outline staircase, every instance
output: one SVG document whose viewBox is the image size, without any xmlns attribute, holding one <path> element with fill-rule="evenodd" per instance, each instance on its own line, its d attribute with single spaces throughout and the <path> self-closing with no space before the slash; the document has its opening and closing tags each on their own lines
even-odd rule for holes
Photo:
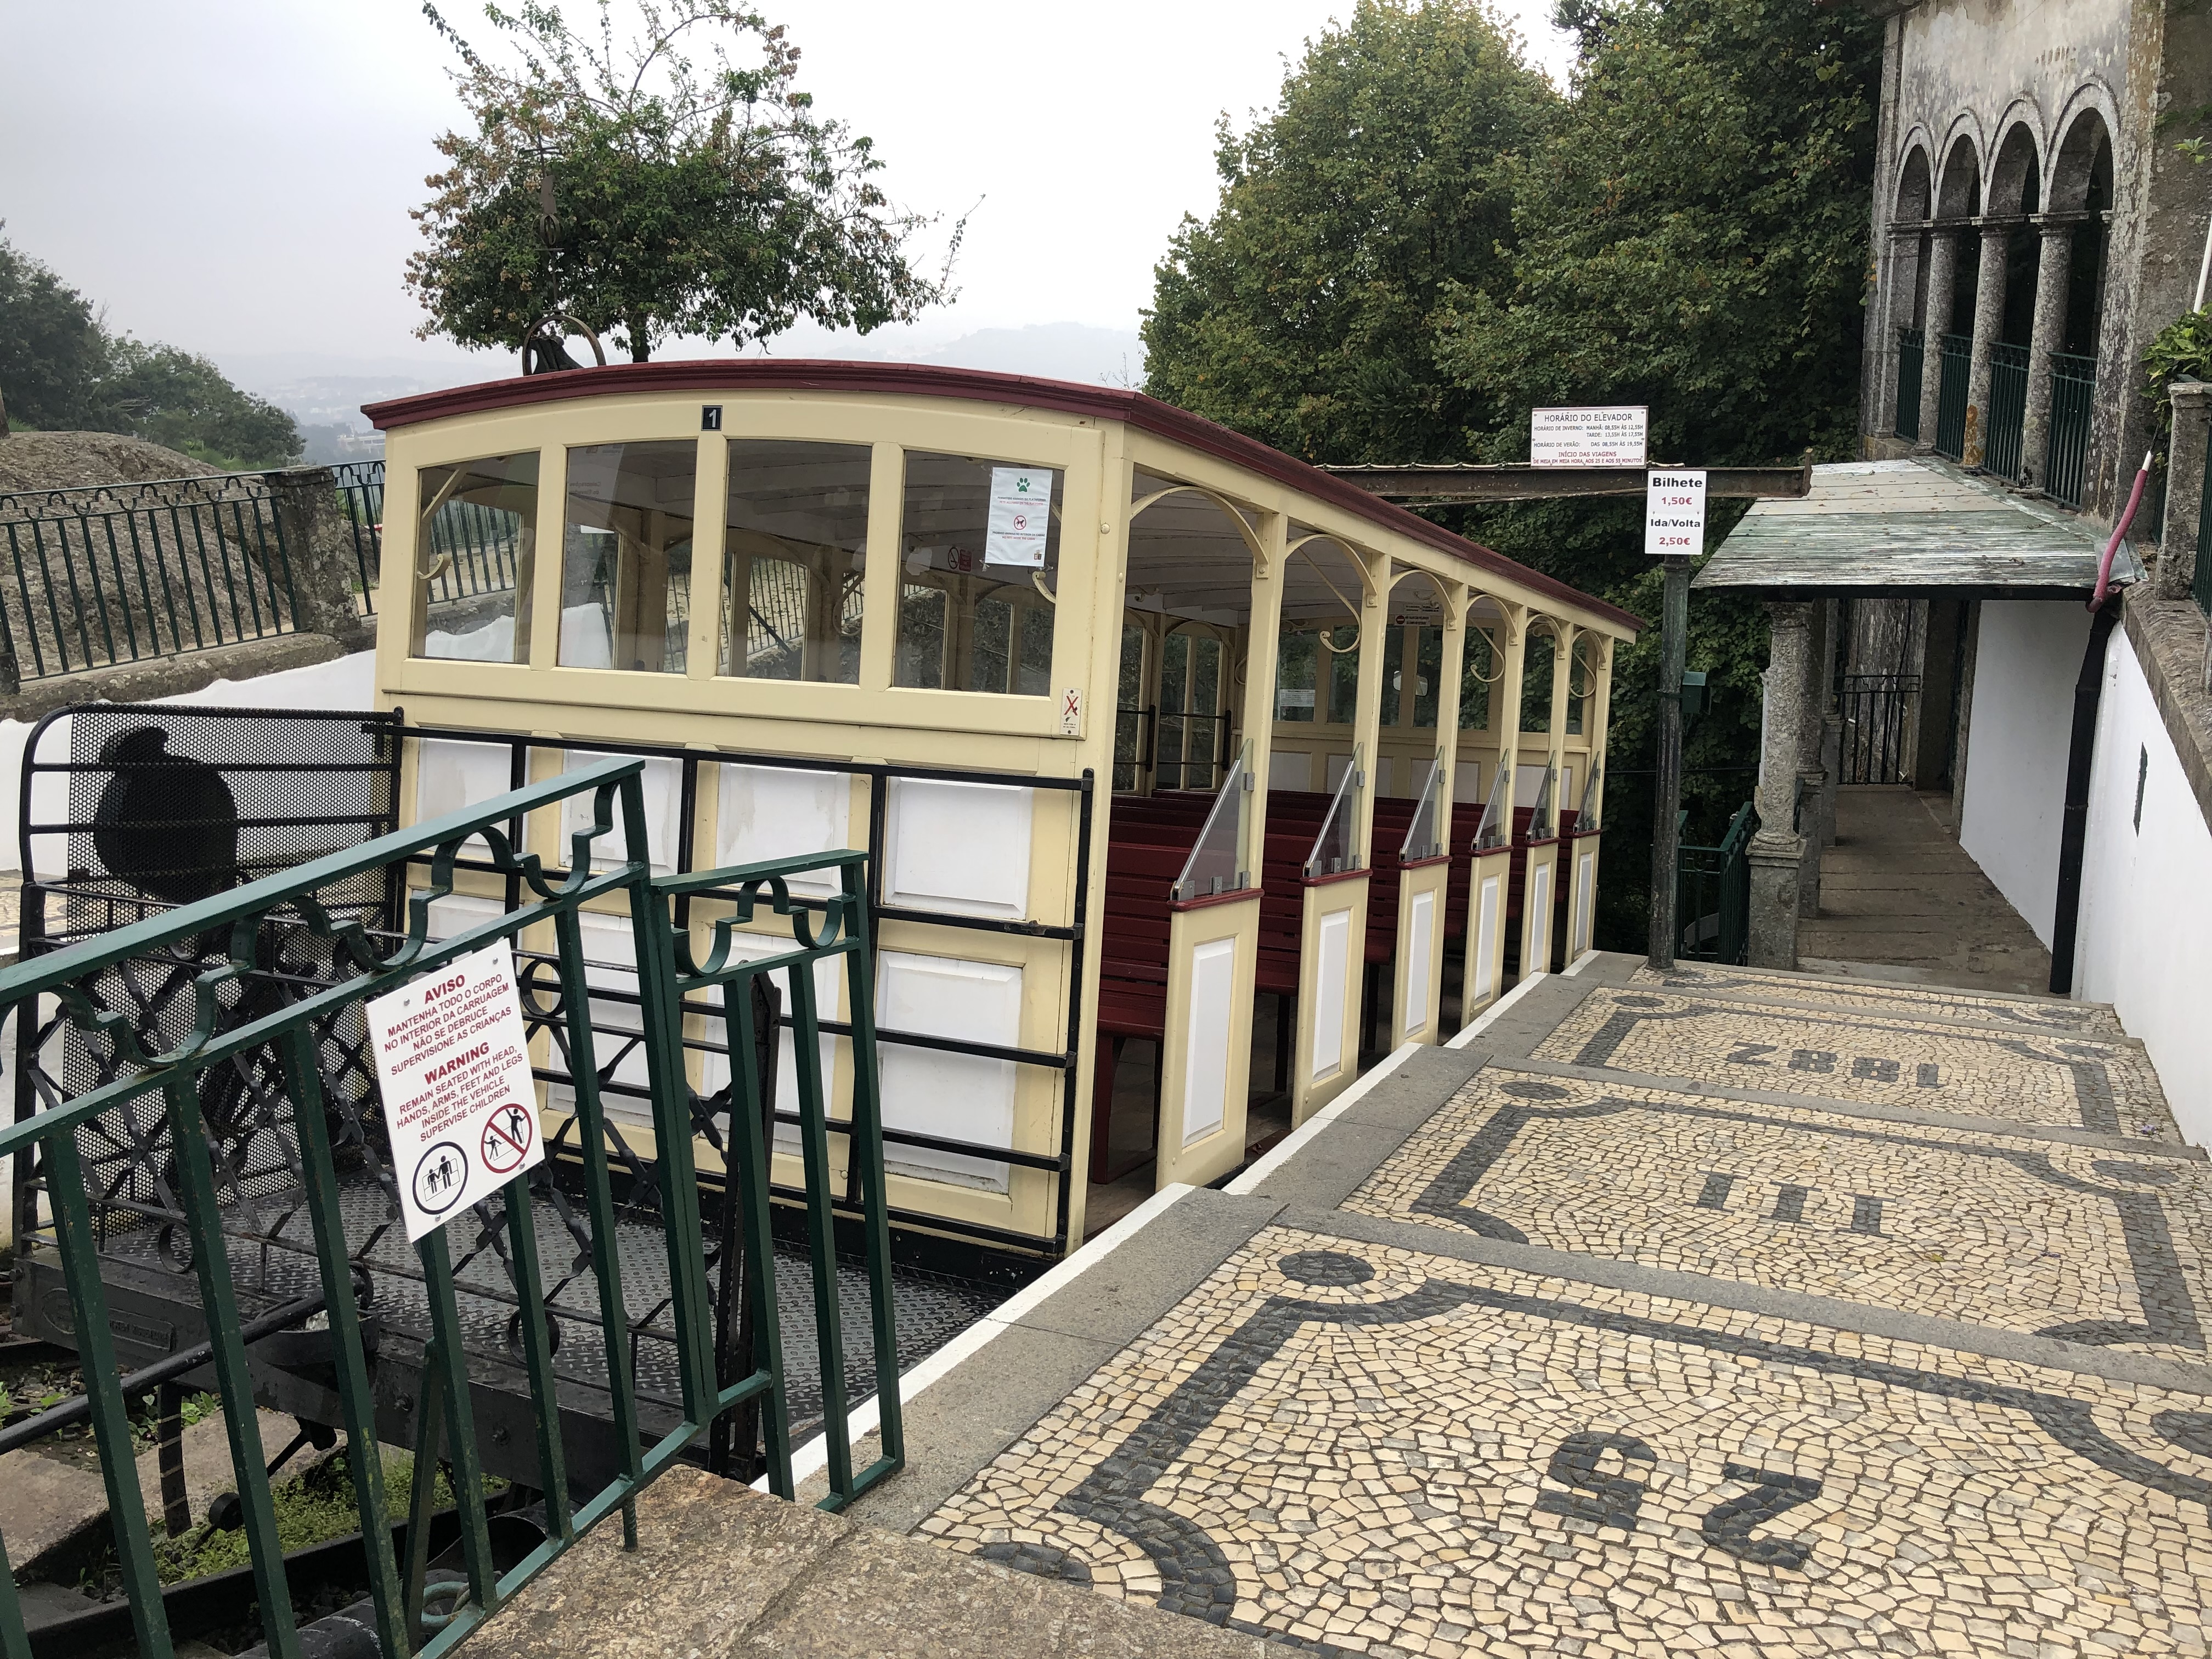
<svg viewBox="0 0 2212 1659">
<path fill-rule="evenodd" d="M 855 1513 L 979 1557 L 1308 1651 L 1389 1656 L 2205 1653 L 2212 1578 L 2212 1380 L 2204 1330 L 2212 1167 L 2178 1135 L 2153 1067 L 2107 1008 L 2026 996 L 1697 965 L 1661 976 L 1631 957 L 1589 957 L 1574 975 L 1535 977 L 1449 1048 L 1404 1051 L 1229 1188 L 1167 1194 L 994 1317 L 968 1358 L 909 1387 L 907 1474 Z"/>
</svg>

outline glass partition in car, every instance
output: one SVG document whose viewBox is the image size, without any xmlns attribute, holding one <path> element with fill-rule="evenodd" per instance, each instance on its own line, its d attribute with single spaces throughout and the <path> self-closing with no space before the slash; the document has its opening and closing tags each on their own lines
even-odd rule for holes
<svg viewBox="0 0 2212 1659">
<path fill-rule="evenodd" d="M 1440 787 L 1443 774 L 1443 757 L 1439 750 L 1431 763 L 1411 823 L 1401 850 L 1401 859 L 1409 861 L 1436 857 L 1443 850 L 1440 832 Z"/>
<path fill-rule="evenodd" d="M 720 673 L 726 676 L 853 684 L 858 684 L 872 460 L 870 446 L 769 439 L 730 441 Z"/>
<path fill-rule="evenodd" d="M 1511 777 L 1510 759 L 1495 768 L 1493 783 L 1473 842 L 1474 850 L 1480 851 L 1498 848 L 1506 844 L 1508 828 L 1504 821 L 1506 793 Z"/>
<path fill-rule="evenodd" d="M 1250 888 L 1254 862 L 1250 855 L 1252 775 L 1250 770 L 1251 743 L 1247 739 L 1226 777 L 1182 871 L 1170 893 L 1176 902 Z"/>
<path fill-rule="evenodd" d="M 1602 775 L 1602 766 L 1593 764 L 1590 768 L 1577 812 L 1576 830 L 1580 834 L 1595 834 L 1600 830 L 1599 814 L 1600 789 Z"/>
<path fill-rule="evenodd" d="M 692 440 L 577 446 L 568 450 L 560 637 L 556 661 L 565 666 L 683 673 L 687 666 L 697 447 Z"/>
<path fill-rule="evenodd" d="M 1361 867 L 1356 854 L 1355 827 L 1360 790 L 1365 786 L 1362 749 L 1356 744 L 1303 867 L 1307 878 L 1338 874 Z"/>
<path fill-rule="evenodd" d="M 417 518 L 410 654 L 428 659 L 521 664 L 528 659 L 540 455 L 532 451 L 423 468 L 418 471 Z"/>
<path fill-rule="evenodd" d="M 1547 839 L 1553 835 L 1553 796 L 1557 775 L 1557 767 L 1547 762 L 1540 785 L 1535 798 L 1527 834 L 1530 841 Z"/>
<path fill-rule="evenodd" d="M 1057 587 L 1062 473 L 1059 469 L 911 450 L 906 453 L 900 542 L 901 595 L 893 683 L 900 687 L 1049 696 Z"/>
</svg>

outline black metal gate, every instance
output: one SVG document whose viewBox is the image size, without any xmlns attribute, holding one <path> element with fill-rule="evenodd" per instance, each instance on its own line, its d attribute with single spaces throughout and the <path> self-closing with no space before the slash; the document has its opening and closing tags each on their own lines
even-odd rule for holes
<svg viewBox="0 0 2212 1659">
<path fill-rule="evenodd" d="M 1842 728 L 1838 782 L 1847 785 L 1899 784 L 1910 781 L 1911 763 L 1907 752 L 1907 738 L 1920 695 L 1922 680 L 1918 675 L 1862 673 L 1839 675 L 1838 695 Z"/>
</svg>

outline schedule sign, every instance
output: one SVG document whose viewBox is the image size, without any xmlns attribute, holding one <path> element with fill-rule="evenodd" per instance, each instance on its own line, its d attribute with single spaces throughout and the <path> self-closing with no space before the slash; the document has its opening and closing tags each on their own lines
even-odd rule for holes
<svg viewBox="0 0 2212 1659">
<path fill-rule="evenodd" d="M 1645 405 L 1535 409 L 1532 410 L 1531 461 L 1534 466 L 1644 466 L 1646 460 L 1648 411 Z"/>
<path fill-rule="evenodd" d="M 414 1243 L 544 1159 L 533 1079 L 511 946 L 503 942 L 459 959 L 365 1007 L 408 1237 Z"/>
<path fill-rule="evenodd" d="M 1706 474 L 1704 470 L 1654 470 L 1647 474 L 1647 503 L 1644 549 L 1648 556 L 1694 556 L 1702 552 L 1705 517 Z"/>
</svg>

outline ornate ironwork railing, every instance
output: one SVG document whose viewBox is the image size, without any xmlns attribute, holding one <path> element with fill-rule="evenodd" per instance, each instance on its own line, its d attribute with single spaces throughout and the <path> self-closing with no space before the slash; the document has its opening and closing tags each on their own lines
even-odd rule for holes
<svg viewBox="0 0 2212 1659">
<path fill-rule="evenodd" d="M 264 474 L 223 474 L 208 477 L 0 495 L 0 653 L 12 659 L 15 680 L 33 680 L 255 640 L 295 630 L 293 575 L 272 481 Z"/>
<path fill-rule="evenodd" d="M 1972 342 L 1970 337 L 1948 333 L 1940 336 L 1940 374 L 1936 429 L 1932 447 L 1938 453 L 1955 460 L 1962 459 L 1964 451 Z"/>
<path fill-rule="evenodd" d="M 1847 785 L 1898 784 L 1905 781 L 1909 770 L 1905 742 L 1909 714 L 1917 708 L 1921 691 L 1920 677 L 1915 675 L 1864 673 L 1838 675 L 1838 700 L 1842 721 L 1838 782 Z"/>
<path fill-rule="evenodd" d="M 2096 377 L 2096 360 L 2094 356 L 2052 354 L 2052 391 L 2045 486 L 2047 495 L 2068 506 L 2079 507 L 2083 491 Z"/>
<path fill-rule="evenodd" d="M 1747 846 L 1758 823 L 1753 803 L 1747 802 L 1737 811 L 1717 846 L 1677 845 L 1678 909 L 1682 933 L 1676 947 L 1678 958 L 1742 966 L 1747 960 L 1750 884 Z"/>
<path fill-rule="evenodd" d="M 178 905 L 0 971 L 0 1012 L 18 1022 L 18 1119 L 0 1137 L 17 1168 L 18 1295 L 40 1277 L 76 1334 L 138 1652 L 159 1659 L 173 1652 L 137 1475 L 118 1344 L 136 1340 L 127 1309 L 132 1273 L 194 1287 L 227 1427 L 264 1633 L 272 1655 L 302 1652 L 258 1435 L 248 1345 L 319 1310 L 328 1319 L 309 1365 L 337 1395 L 380 1643 L 386 1656 L 444 1654 L 589 1529 L 618 1510 L 633 1540 L 637 1492 L 727 1419 L 758 1414 L 770 1486 L 789 1498 L 791 1406 L 773 1270 L 763 1078 L 776 1073 L 753 987 L 776 974 L 792 985 L 799 1151 L 833 1509 L 902 1462 L 884 1171 L 872 1036 L 866 854 L 840 852 L 653 879 L 640 758 L 613 758 L 202 897 L 183 890 L 191 861 L 92 832 L 100 855 L 169 887 Z M 368 1056 L 362 1003 L 464 955 L 528 937 L 548 969 L 525 990 L 538 1076 L 566 1091 L 553 1158 L 412 1247 L 396 1242 L 399 1204 Z M 845 1422 L 847 1389 L 814 965 L 842 962 L 854 998 L 844 1202 L 859 1215 L 883 1454 L 854 1472 Z M 543 1503 L 543 1540 L 503 1571 L 495 1559 L 477 1421 L 505 1387 L 526 1402 L 507 1457 Z M 410 1426 L 419 1468 L 451 1464 L 463 1572 L 453 1584 L 425 1584 L 431 1480 L 416 1480 L 402 1573 L 378 1446 Z M 635 1019 L 613 1018 L 585 956 L 585 917 L 626 919 L 635 949 Z M 634 1057 L 647 1073 L 653 1147 L 642 1158 L 611 1130 L 599 1091 Z M 565 871 L 518 851 L 518 825 L 546 811 L 574 823 Z M 723 1162 L 722 1248 L 709 1249 L 692 1149 L 703 1139 Z M 441 938 L 436 912 L 469 869 L 507 885 Z M 0 1540 L 0 1652 L 29 1651 Z M 717 1102 L 690 1089 L 686 1052 L 720 1053 L 731 1079 Z M 748 1340 L 732 1346 L 716 1327 L 741 1283 Z M 674 1395 L 656 1413 L 638 1379 L 650 1352 Z M 795 898 L 792 881 L 809 871 L 831 882 L 825 898 Z M 789 948 L 746 926 L 768 915 L 789 919 Z M 654 1306 L 639 1321 L 623 1291 L 640 1278 Z M 642 1264 L 634 1247 L 642 1229 L 662 1247 Z"/>
<path fill-rule="evenodd" d="M 1898 438 L 1917 441 L 1920 434 L 1920 411 L 1923 371 L 1925 331 L 1917 327 L 1899 328 L 1899 359 L 1896 396 L 1893 410 L 1893 432 Z"/>
<path fill-rule="evenodd" d="M 1983 460 L 1985 471 L 2010 482 L 2019 479 L 2023 462 L 2022 441 L 2029 374 L 2029 349 L 2024 346 L 1997 343 L 1991 347 L 1990 404 Z"/>
</svg>

